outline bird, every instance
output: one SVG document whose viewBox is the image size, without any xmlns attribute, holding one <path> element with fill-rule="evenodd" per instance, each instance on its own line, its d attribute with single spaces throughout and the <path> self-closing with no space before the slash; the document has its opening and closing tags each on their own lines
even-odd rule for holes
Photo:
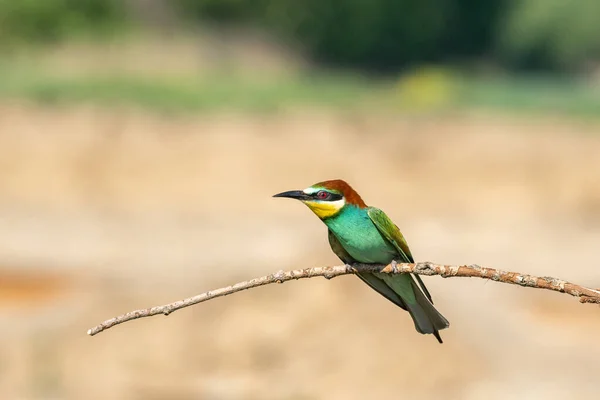
<svg viewBox="0 0 600 400">
<path fill-rule="evenodd" d="M 340 260 L 346 264 L 358 263 L 387 265 L 394 262 L 415 263 L 406 241 L 400 230 L 382 210 L 367 206 L 359 194 L 344 180 L 335 179 L 317 183 L 303 190 L 292 190 L 276 194 L 272 197 L 296 199 L 305 204 L 327 227 L 330 247 Z M 438 331 L 449 327 L 449 321 L 434 307 L 432 298 L 419 275 L 411 274 L 392 274 L 373 272 L 360 272 L 356 275 L 365 283 L 384 297 L 410 314 L 417 331 L 422 334 L 433 334 L 440 343 L 444 343 Z"/>
</svg>

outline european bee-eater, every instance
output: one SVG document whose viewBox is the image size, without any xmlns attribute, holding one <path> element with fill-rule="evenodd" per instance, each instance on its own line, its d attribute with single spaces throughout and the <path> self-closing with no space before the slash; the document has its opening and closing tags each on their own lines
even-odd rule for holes
<svg viewBox="0 0 600 400">
<path fill-rule="evenodd" d="M 389 264 L 394 260 L 398 262 L 414 263 L 414 259 L 400 230 L 382 210 L 372 207 L 368 207 L 357 192 L 343 180 L 330 180 L 315 184 L 303 190 L 296 190 L 284 192 L 274 195 L 274 197 L 285 197 L 299 200 L 308 206 L 327 226 L 329 242 L 334 253 L 346 264 L 358 263 Z M 449 323 L 435 308 L 430 294 L 419 276 L 413 274 L 359 273 L 358 276 L 373 289 L 398 306 L 409 312 L 414 322 L 416 330 L 423 334 L 433 334 L 441 344 L 442 341 L 439 331 L 448 327 Z"/>
</svg>

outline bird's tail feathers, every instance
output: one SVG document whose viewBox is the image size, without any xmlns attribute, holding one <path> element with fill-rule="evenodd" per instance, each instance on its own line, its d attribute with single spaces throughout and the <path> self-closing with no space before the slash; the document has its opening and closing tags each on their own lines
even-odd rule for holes
<svg viewBox="0 0 600 400">
<path fill-rule="evenodd" d="M 443 342 L 438 331 L 449 327 L 449 322 L 434 306 L 424 293 L 411 275 L 411 283 L 416 299 L 416 303 L 406 303 L 407 308 L 414 322 L 417 331 L 423 334 L 433 334 L 441 344 Z"/>
</svg>

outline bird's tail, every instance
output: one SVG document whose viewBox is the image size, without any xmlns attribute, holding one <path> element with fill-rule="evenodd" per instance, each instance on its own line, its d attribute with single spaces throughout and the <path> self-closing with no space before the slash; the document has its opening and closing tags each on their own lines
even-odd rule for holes
<svg viewBox="0 0 600 400">
<path fill-rule="evenodd" d="M 413 320 L 417 331 L 423 334 L 433 334 L 441 344 L 443 342 L 438 331 L 449 327 L 449 322 L 434 306 L 430 300 L 428 299 L 412 276 L 410 276 L 411 283 L 416 301 L 415 303 L 405 302 L 407 309 Z"/>
<path fill-rule="evenodd" d="M 359 273 L 358 276 L 373 289 L 398 306 L 409 312 L 414 322 L 416 330 L 423 334 L 433 334 L 441 344 L 442 340 L 439 331 L 448 327 L 450 323 L 435 308 L 433 304 L 429 299 L 428 292 L 421 280 L 417 283 L 412 275 L 406 274 L 390 276 L 388 273 Z"/>
</svg>

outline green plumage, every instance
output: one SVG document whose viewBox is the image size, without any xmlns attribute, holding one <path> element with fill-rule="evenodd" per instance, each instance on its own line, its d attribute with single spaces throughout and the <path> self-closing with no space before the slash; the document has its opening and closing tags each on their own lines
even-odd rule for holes
<svg viewBox="0 0 600 400">
<path fill-rule="evenodd" d="M 383 211 L 373 207 L 361 208 L 347 204 L 337 215 L 323 220 L 329 229 L 329 242 L 334 253 L 345 263 L 371 263 L 388 264 L 393 260 L 410 263 L 414 262 L 412 255 L 404 238 L 398 227 L 391 221 Z M 364 273 L 357 275 L 367 284 L 386 298 L 411 314 L 418 332 L 434 334 L 441 344 L 442 341 L 438 331 L 447 327 L 450 323 L 434 308 L 430 295 L 419 276 L 411 275 L 391 275 L 383 273 Z"/>
</svg>

